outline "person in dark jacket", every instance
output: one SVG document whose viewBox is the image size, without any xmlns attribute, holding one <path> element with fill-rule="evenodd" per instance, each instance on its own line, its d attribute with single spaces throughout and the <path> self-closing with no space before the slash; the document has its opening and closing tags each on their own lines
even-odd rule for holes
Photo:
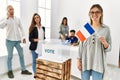
<svg viewBox="0 0 120 80">
<path fill-rule="evenodd" d="M 35 13 L 32 18 L 32 20 L 31 24 L 29 28 L 29 37 L 30 45 L 29 49 L 31 50 L 33 61 L 32 62 L 32 66 L 34 74 L 34 79 L 36 77 L 35 72 L 36 74 L 36 58 L 38 58 L 38 42 L 45 39 L 45 26 L 44 28 L 41 24 L 41 18 L 39 14 Z"/>
</svg>

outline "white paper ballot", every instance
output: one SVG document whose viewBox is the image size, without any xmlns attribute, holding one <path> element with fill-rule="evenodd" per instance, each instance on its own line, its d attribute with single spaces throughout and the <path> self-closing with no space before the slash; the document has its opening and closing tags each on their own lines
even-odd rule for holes
<svg viewBox="0 0 120 80">
<path fill-rule="evenodd" d="M 25 47 L 26 45 L 26 43 L 20 43 L 21 48 L 22 47 Z"/>
<path fill-rule="evenodd" d="M 36 54 L 37 52 L 38 56 L 41 56 L 42 54 L 42 43 L 39 41 L 37 45 Z"/>
</svg>

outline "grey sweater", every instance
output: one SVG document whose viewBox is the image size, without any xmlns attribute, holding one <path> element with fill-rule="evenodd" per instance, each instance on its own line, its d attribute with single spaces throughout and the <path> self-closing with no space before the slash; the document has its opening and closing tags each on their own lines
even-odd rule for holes
<svg viewBox="0 0 120 80">
<path fill-rule="evenodd" d="M 105 72 L 106 62 L 106 52 L 110 51 L 111 49 L 111 38 L 110 31 L 109 27 L 108 27 L 104 25 L 103 25 L 99 28 L 100 29 L 94 32 L 96 33 L 87 38 L 87 40 L 80 44 L 79 47 L 79 54 L 78 59 L 79 57 L 82 61 L 82 71 L 89 70 L 91 69 L 98 72 L 103 73 Z M 105 49 L 103 45 L 98 39 L 100 36 L 104 36 L 106 39 L 109 45 L 109 47 Z"/>
<path fill-rule="evenodd" d="M 68 37 L 69 31 L 69 26 L 61 25 L 60 24 L 60 29 L 59 33 L 62 34 L 65 38 L 66 33 Z"/>
</svg>

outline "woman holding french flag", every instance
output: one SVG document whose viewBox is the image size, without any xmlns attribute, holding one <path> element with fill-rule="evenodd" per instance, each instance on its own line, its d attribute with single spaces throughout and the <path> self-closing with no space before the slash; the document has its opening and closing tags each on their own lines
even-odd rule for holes
<svg viewBox="0 0 120 80">
<path fill-rule="evenodd" d="M 103 80 L 103 77 L 106 70 L 106 53 L 111 50 L 111 38 L 110 31 L 109 27 L 103 24 L 103 11 L 102 7 L 98 4 L 94 4 L 90 9 L 89 14 L 90 20 L 90 24 L 87 23 L 84 27 L 85 27 L 85 28 L 91 35 L 87 38 L 81 41 L 79 48 L 79 55 L 77 60 L 77 64 L 78 68 L 81 72 L 81 74 L 82 80 L 90 80 L 90 76 L 92 76 L 92 80 Z M 80 34 L 79 35 L 80 37 Z"/>
</svg>

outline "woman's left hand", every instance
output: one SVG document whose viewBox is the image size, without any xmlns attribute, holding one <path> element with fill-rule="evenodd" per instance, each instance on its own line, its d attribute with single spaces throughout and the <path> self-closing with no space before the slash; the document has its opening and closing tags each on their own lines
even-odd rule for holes
<svg viewBox="0 0 120 80">
<path fill-rule="evenodd" d="M 101 36 L 102 37 L 99 37 L 100 42 L 104 45 L 104 48 L 108 48 L 109 45 L 106 40 L 105 37 Z"/>
</svg>

